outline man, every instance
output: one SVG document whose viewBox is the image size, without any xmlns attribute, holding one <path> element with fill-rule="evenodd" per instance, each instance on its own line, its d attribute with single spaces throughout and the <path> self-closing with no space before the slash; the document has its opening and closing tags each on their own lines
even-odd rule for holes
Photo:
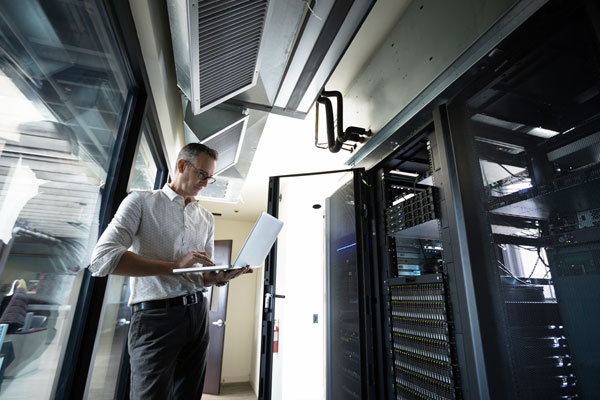
<svg viewBox="0 0 600 400">
<path fill-rule="evenodd" d="M 195 264 L 214 265 L 212 261 L 214 233 L 214 217 L 195 201 L 195 196 L 210 183 L 214 182 L 213 174 L 216 166 L 217 152 L 197 142 L 185 146 L 178 155 L 175 174 L 172 181 L 161 190 L 132 192 L 122 203 L 110 224 L 100 238 L 93 252 L 90 269 L 95 277 L 110 274 L 130 276 L 131 295 L 129 301 L 132 311 L 128 342 L 131 364 L 131 399 L 201 399 L 205 373 L 208 338 L 207 308 L 202 293 L 204 287 L 214 285 L 221 286 L 240 275 L 251 271 L 248 266 L 240 270 L 173 275 L 172 269 L 190 267 Z"/>
</svg>

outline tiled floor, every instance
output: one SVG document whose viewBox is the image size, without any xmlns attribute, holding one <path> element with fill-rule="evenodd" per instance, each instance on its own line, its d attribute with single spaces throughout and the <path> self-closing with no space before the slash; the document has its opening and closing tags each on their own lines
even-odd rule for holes
<svg viewBox="0 0 600 400">
<path fill-rule="evenodd" d="M 220 396 L 210 395 L 206 394 L 202 396 L 202 400 L 256 400 L 257 397 L 252 388 L 250 383 L 241 383 L 225 384 L 221 386 Z"/>
</svg>

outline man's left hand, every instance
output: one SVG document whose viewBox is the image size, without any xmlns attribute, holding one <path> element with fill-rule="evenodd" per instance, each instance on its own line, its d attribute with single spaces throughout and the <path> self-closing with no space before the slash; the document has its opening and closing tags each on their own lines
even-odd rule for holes
<svg viewBox="0 0 600 400">
<path fill-rule="evenodd" d="M 248 273 L 252 273 L 254 271 L 249 267 L 251 266 L 245 266 L 244 268 L 231 270 L 221 271 L 217 274 L 217 280 L 220 284 L 221 283 L 227 282 L 241 275 Z"/>
<path fill-rule="evenodd" d="M 248 273 L 252 273 L 253 271 L 250 266 L 246 266 L 239 269 L 227 270 L 216 272 L 205 273 L 204 278 L 206 284 L 211 285 L 223 285 L 227 283 L 231 280 L 236 278 L 241 275 Z"/>
</svg>

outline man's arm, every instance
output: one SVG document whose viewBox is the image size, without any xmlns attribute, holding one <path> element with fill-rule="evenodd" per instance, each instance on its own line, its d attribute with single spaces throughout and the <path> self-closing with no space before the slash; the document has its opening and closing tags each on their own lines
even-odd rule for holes
<svg viewBox="0 0 600 400">
<path fill-rule="evenodd" d="M 89 269 L 94 276 L 106 276 L 112 273 L 120 262 L 120 260 L 128 251 L 138 230 L 142 212 L 142 194 L 135 192 L 131 192 L 121 203 L 113 218 L 100 237 L 92 253 Z"/>
<path fill-rule="evenodd" d="M 204 252 L 196 251 L 192 251 L 172 262 L 157 260 L 143 257 L 127 250 L 122 256 L 112 274 L 134 277 L 152 276 L 156 275 L 171 274 L 173 269 L 178 268 L 185 268 L 190 267 L 197 263 L 205 265 L 214 265 Z"/>
<path fill-rule="evenodd" d="M 112 274 L 137 277 L 170 274 L 174 268 L 184 268 L 189 267 L 196 263 L 201 263 L 205 265 L 214 265 L 205 252 L 192 251 L 173 261 L 165 261 L 147 258 L 128 251 L 139 228 L 142 212 L 142 193 L 134 192 L 125 198 L 119 207 L 113 219 L 101 236 L 94 249 L 89 269 L 94 276 L 104 276 Z"/>
</svg>

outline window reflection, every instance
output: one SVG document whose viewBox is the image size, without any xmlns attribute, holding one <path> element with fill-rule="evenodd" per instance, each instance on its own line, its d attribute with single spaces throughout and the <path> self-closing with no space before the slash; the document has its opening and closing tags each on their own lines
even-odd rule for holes
<svg viewBox="0 0 600 400">
<path fill-rule="evenodd" d="M 148 129 L 146 126 L 140 139 L 135 157 L 134 163 L 128 186 L 128 192 L 135 190 L 148 190 L 154 188 L 158 169 L 151 150 L 147 137 L 149 133 Z"/>
<path fill-rule="evenodd" d="M 103 306 L 102 320 L 99 326 L 98 338 L 87 397 L 91 399 L 112 399 L 117 397 L 119 378 L 127 379 L 128 359 L 122 358 L 127 342 L 127 335 L 130 319 L 130 310 L 127 304 L 130 292 L 129 279 L 123 276 L 109 275 Z M 127 191 L 153 189 L 155 185 L 158 169 L 148 140 L 149 130 L 146 124 L 141 134 L 131 172 Z"/>
<path fill-rule="evenodd" d="M 78 296 L 84 269 L 88 264 L 90 252 L 98 236 L 98 217 L 102 199 L 102 193 L 128 92 L 126 76 L 110 34 L 104 28 L 95 2 L 23 1 L 0 1 L 0 299 L 0 333 L 2 366 L 0 370 L 0 395 L 2 399 L 51 398 L 55 390 Z"/>
</svg>

